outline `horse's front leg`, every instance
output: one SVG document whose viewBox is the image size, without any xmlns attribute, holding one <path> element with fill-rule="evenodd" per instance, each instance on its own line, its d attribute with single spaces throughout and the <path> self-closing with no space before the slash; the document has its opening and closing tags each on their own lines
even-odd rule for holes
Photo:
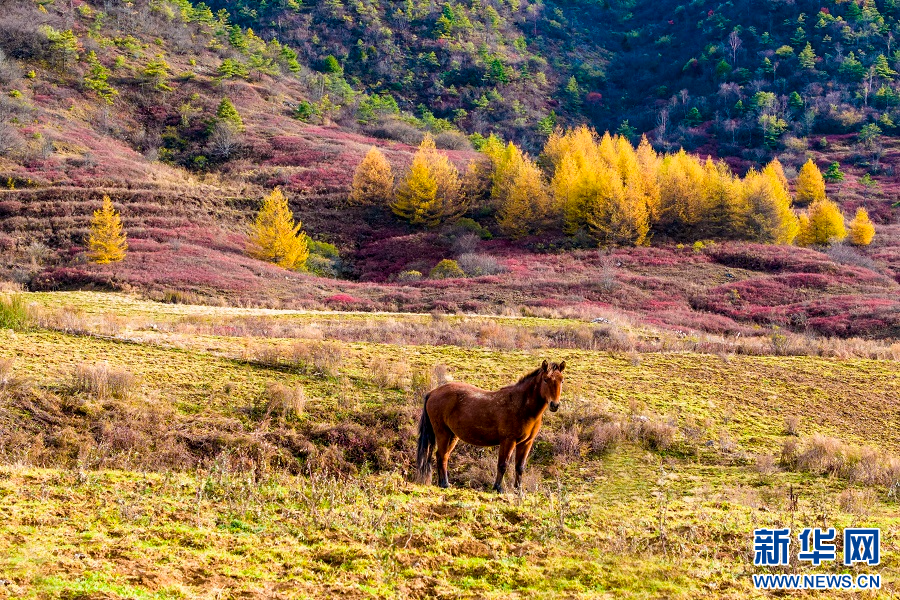
<svg viewBox="0 0 900 600">
<path fill-rule="evenodd" d="M 518 490 L 521 485 L 521 480 L 530 451 L 534 442 L 534 438 L 521 443 L 516 446 L 516 453 L 515 476 L 514 487 Z"/>
<path fill-rule="evenodd" d="M 494 490 L 499 493 L 503 493 L 504 491 L 502 484 L 506 469 L 516 444 L 515 439 L 508 439 L 501 442 L 500 446 L 497 469 L 497 475 L 494 486 Z"/>
</svg>

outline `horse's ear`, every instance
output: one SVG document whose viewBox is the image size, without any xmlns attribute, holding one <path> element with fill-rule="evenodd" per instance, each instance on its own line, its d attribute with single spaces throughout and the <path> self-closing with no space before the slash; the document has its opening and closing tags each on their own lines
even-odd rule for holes
<svg viewBox="0 0 900 600">
<path fill-rule="evenodd" d="M 557 370 L 560 372 L 561 372 L 564 370 L 566 363 L 564 359 L 563 361 L 559 363 Z"/>
<path fill-rule="evenodd" d="M 547 360 L 544 360 L 541 366 L 541 371 L 543 372 L 547 372 L 548 370 L 548 364 Z"/>
</svg>

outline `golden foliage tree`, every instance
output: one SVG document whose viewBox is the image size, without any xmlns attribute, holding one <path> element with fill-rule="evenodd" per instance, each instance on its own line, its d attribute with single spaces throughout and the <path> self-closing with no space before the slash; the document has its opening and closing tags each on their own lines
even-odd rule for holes
<svg viewBox="0 0 900 600">
<path fill-rule="evenodd" d="M 798 216 L 798 234 L 795 239 L 795 243 L 797 246 L 806 247 L 812 246 L 814 243 L 812 230 L 810 226 L 810 221 L 808 215 L 803 213 Z"/>
<path fill-rule="evenodd" d="M 875 233 L 875 228 L 869 217 L 868 213 L 865 208 L 860 207 L 849 224 L 849 235 L 850 243 L 854 245 L 861 246 L 869 245 L 874 237 Z"/>
<path fill-rule="evenodd" d="M 520 237 L 532 231 L 539 231 L 546 222 L 549 196 L 543 178 L 542 172 L 533 160 L 519 151 L 514 145 L 510 144 L 508 148 L 513 149 L 503 180 L 499 187 L 496 200 L 499 204 L 498 223 L 504 232 L 514 238 Z"/>
<path fill-rule="evenodd" d="M 437 203 L 438 184 L 430 170 L 426 159 L 420 152 L 416 155 L 408 172 L 398 188 L 395 199 L 390 205 L 393 213 L 413 224 L 423 224 L 430 227 L 440 224 L 440 212 Z"/>
<path fill-rule="evenodd" d="M 842 241 L 847 235 L 843 216 L 839 208 L 832 200 L 822 199 L 813 203 L 808 210 L 809 231 L 806 237 L 810 245 L 828 245 L 834 242 Z"/>
<path fill-rule="evenodd" d="M 626 138 L 607 134 L 598 139 L 596 133 L 583 126 L 565 133 L 555 132 L 548 141 L 545 155 L 554 173 L 551 184 L 554 199 L 553 210 L 562 213 L 564 230 L 570 234 L 584 228 L 605 243 L 644 243 L 648 234 L 651 206 L 657 195 L 656 156 L 644 139 L 638 153 Z"/>
<path fill-rule="evenodd" d="M 525 154 L 513 143 L 503 144 L 493 135 L 488 138 L 485 148 L 485 152 L 491 160 L 491 199 L 494 206 L 499 212 L 503 212 L 514 187 L 522 185 L 522 178 L 534 180 L 535 175 L 539 181 L 543 181 L 543 175 L 533 160 Z M 538 228 L 541 220 L 549 218 L 551 211 L 548 194 L 544 190 L 533 199 L 530 213 L 532 221 L 529 225 Z"/>
<path fill-rule="evenodd" d="M 551 184 L 551 189 L 557 204 L 561 208 L 564 222 L 564 231 L 568 234 L 573 234 L 586 223 L 586 215 L 585 196 L 583 192 L 584 182 L 583 169 L 579 168 L 576 158 L 571 154 L 564 154 L 556 168 Z"/>
<path fill-rule="evenodd" d="M 705 177 L 703 168 L 696 158 L 689 155 L 682 149 L 677 153 L 667 156 L 662 160 L 659 173 L 660 189 L 659 212 L 658 225 L 663 229 L 676 235 L 685 236 L 708 215 L 705 196 L 696 192 L 702 190 Z"/>
<path fill-rule="evenodd" d="M 550 135 L 543 152 L 541 163 L 549 180 L 549 195 L 540 192 L 542 179 L 534 164 L 514 144 L 505 145 L 493 135 L 486 142 L 483 151 L 489 156 L 493 167 L 491 197 L 505 229 L 512 235 L 522 235 L 522 223 L 514 224 L 514 214 L 522 220 L 552 225 L 559 224 L 568 235 L 584 229 L 602 243 L 644 244 L 654 232 L 681 239 L 697 240 L 704 237 L 746 239 L 768 243 L 791 244 L 801 231 L 801 222 L 795 212 L 783 166 L 775 159 L 760 171 L 752 170 L 742 178 L 734 175 L 725 162 L 700 159 L 683 151 L 659 156 L 644 137 L 636 148 L 626 137 L 607 133 L 599 137 L 594 130 L 582 126 L 571 130 L 556 130 Z M 812 162 L 804 166 L 800 188 L 824 197 L 824 185 L 818 186 L 821 175 Z M 805 227 L 803 235 L 813 230 Z"/>
<path fill-rule="evenodd" d="M 751 170 L 744 177 L 741 186 L 746 213 L 744 221 L 745 225 L 742 238 L 767 243 L 790 243 L 796 237 L 799 225 L 796 217 L 790 209 L 790 197 L 784 193 L 777 178 L 769 176 L 765 172 Z"/>
<path fill-rule="evenodd" d="M 128 247 L 126 235 L 123 229 L 119 213 L 114 209 L 110 198 L 104 194 L 101 208 L 93 213 L 90 235 L 88 242 L 90 259 L 95 263 L 102 264 L 120 261 L 124 259 Z"/>
<path fill-rule="evenodd" d="M 309 255 L 307 236 L 301 231 L 302 223 L 295 221 L 286 198 L 279 188 L 275 188 L 270 194 L 266 196 L 254 223 L 250 225 L 247 252 L 253 257 L 277 264 L 288 269 L 298 269 L 303 267 Z"/>
<path fill-rule="evenodd" d="M 659 175 L 658 177 L 660 159 L 646 137 L 642 136 L 636 152 L 638 163 L 638 175 L 640 179 L 640 186 L 643 194 L 646 199 L 651 222 L 657 219 L 660 208 L 659 204 L 660 192 Z"/>
<path fill-rule="evenodd" d="M 746 220 L 748 211 L 744 202 L 744 197 L 741 193 L 741 182 L 735 178 L 727 164 L 721 161 L 716 162 L 709 158 L 703 166 L 704 172 L 703 186 L 701 192 L 703 196 L 707 214 L 706 218 L 699 229 L 702 237 L 721 238 L 737 237 L 738 232 L 746 229 Z"/>
<path fill-rule="evenodd" d="M 543 229 L 551 217 L 550 197 L 547 191 L 542 172 L 535 162 L 512 143 L 504 146 L 492 135 L 488 140 L 487 151 L 493 166 L 492 176 L 491 195 L 492 202 L 498 213 L 498 223 L 505 233 L 513 237 L 520 237 L 529 232 L 537 232 Z"/>
<path fill-rule="evenodd" d="M 349 200 L 351 204 L 360 205 L 378 205 L 385 206 L 389 204 L 393 196 L 394 178 L 391 166 L 381 151 L 373 145 L 357 168 L 355 172 Z"/>
<path fill-rule="evenodd" d="M 792 200 L 787 186 L 788 184 L 780 162 L 775 159 L 763 169 L 762 174 L 770 180 L 772 185 L 772 196 L 769 200 L 769 207 L 774 213 L 773 226 L 771 230 L 771 241 L 778 244 L 791 244 L 797 236 L 799 229 L 799 221 L 792 207 Z M 760 241 L 769 241 L 764 239 Z"/>
<path fill-rule="evenodd" d="M 491 165 L 490 161 L 482 160 L 470 160 L 461 181 L 461 193 L 465 199 L 469 208 L 481 208 L 485 206 L 486 202 L 489 198 L 492 184 L 491 171 Z"/>
<path fill-rule="evenodd" d="M 798 204 L 806 205 L 810 205 L 817 201 L 826 200 L 825 183 L 821 172 L 811 158 L 801 168 L 797 177 L 795 198 Z"/>
<path fill-rule="evenodd" d="M 443 222 L 454 220 L 465 212 L 466 204 L 458 171 L 446 156 L 437 151 L 432 136 L 426 134 L 415 156 L 409 171 L 397 189 L 395 200 L 391 204 L 392 211 L 398 216 L 415 225 L 434 227 Z"/>
</svg>

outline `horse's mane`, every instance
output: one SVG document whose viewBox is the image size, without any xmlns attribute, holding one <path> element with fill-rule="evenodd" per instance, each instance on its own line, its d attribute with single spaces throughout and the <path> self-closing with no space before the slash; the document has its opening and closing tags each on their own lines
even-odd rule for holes
<svg viewBox="0 0 900 600">
<path fill-rule="evenodd" d="M 543 369 L 540 367 L 522 377 L 521 377 L 517 384 L 522 383 L 537 376 L 541 371 Z"/>
</svg>

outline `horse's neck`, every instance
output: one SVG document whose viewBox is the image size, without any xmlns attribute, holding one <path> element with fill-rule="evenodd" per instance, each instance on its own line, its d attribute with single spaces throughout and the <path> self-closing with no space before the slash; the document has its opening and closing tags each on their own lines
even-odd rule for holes
<svg viewBox="0 0 900 600">
<path fill-rule="evenodd" d="M 543 412 L 546 402 L 541 396 L 539 382 L 531 380 L 522 383 L 516 391 L 520 400 L 522 413 L 529 416 L 535 416 Z"/>
</svg>

